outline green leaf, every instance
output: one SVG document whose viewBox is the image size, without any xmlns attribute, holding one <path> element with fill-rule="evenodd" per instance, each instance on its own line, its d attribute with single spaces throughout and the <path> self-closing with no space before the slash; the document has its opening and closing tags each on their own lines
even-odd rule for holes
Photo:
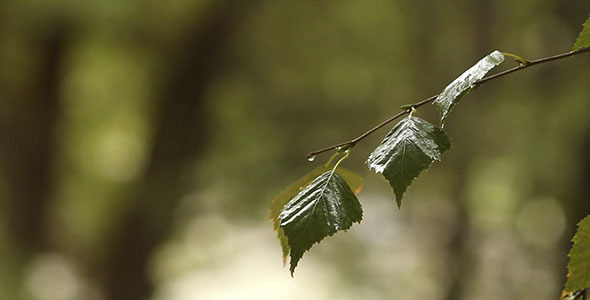
<svg viewBox="0 0 590 300">
<path fill-rule="evenodd" d="M 360 222 L 362 218 L 362 210 L 357 198 L 343 177 L 335 172 L 327 171 L 319 176 L 287 203 L 279 216 L 280 226 L 286 235 L 290 251 L 290 270 L 292 275 L 304 252 L 311 248 L 313 244 L 319 242 L 325 237 L 330 236 L 340 230 L 345 230 L 350 228 L 354 222 Z"/>
<path fill-rule="evenodd" d="M 397 123 L 380 144 L 370 155 L 367 162 L 370 169 L 374 169 L 377 173 L 381 173 L 389 182 L 395 192 L 397 205 L 401 208 L 401 202 L 403 194 L 411 183 L 421 172 L 429 167 L 433 161 L 441 159 L 443 153 L 450 148 L 450 142 L 448 137 L 442 130 L 420 118 L 411 115 Z"/>
<path fill-rule="evenodd" d="M 590 15 L 589 17 L 585 22 L 583 25 L 583 28 L 578 37 L 573 47 L 573 50 L 577 50 L 590 47 Z"/>
<path fill-rule="evenodd" d="M 287 239 L 280 225 L 279 216 L 285 205 L 298 194 L 316 178 L 323 173 L 331 170 L 333 166 L 325 164 L 318 167 L 305 175 L 289 186 L 275 197 L 272 201 L 270 209 L 270 218 L 273 222 L 273 226 L 280 241 L 283 254 L 283 263 L 285 263 L 290 250 Z M 347 169 L 340 167 L 336 170 L 345 180 L 354 192 L 357 193 L 362 189 L 363 183 L 362 177 Z"/>
<path fill-rule="evenodd" d="M 496 50 L 482 59 L 462 74 L 447 86 L 445 88 L 441 94 L 440 93 L 433 103 L 440 111 L 441 115 L 440 119 L 441 127 L 444 127 L 444 123 L 448 115 L 455 105 L 457 105 L 462 96 L 468 93 L 473 89 L 477 81 L 483 78 L 487 72 L 504 61 L 504 55 L 500 52 Z"/>
<path fill-rule="evenodd" d="M 583 220 L 578 223 L 578 228 L 573 240 L 573 246 L 569 254 L 570 260 L 568 266 L 568 278 L 565 287 L 564 293 L 571 293 L 583 289 L 590 288 L 590 214 L 583 219 Z"/>
</svg>

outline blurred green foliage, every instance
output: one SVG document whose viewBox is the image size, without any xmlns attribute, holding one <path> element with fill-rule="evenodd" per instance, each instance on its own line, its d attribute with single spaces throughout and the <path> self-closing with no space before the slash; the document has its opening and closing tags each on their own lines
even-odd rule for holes
<svg viewBox="0 0 590 300">
<path fill-rule="evenodd" d="M 364 169 L 363 162 L 385 133 L 379 133 L 358 145 L 344 166 L 364 175 L 367 188 L 358 197 L 365 210 L 365 222 L 308 254 L 297 279 L 291 280 L 280 266 L 280 250 L 267 219 L 269 201 L 286 185 L 315 167 L 304 158 L 308 151 L 352 138 L 396 112 L 399 106 L 437 93 L 454 77 L 495 48 L 533 59 L 570 50 L 588 13 L 587 1 L 463 1 L 459 3 L 373 0 L 329 2 L 299 1 L 128 1 L 1 1 L 0 6 L 0 287 L 0 299 L 183 299 L 301 297 L 356 299 L 367 298 L 446 299 L 555 299 L 565 280 L 566 253 L 577 222 L 590 211 L 588 200 L 590 134 L 588 72 L 590 57 L 584 55 L 521 72 L 471 92 L 446 125 L 454 149 L 405 193 L 404 210 L 398 212 L 388 185 Z M 434 122 L 437 112 L 426 108 L 418 116 Z"/>
</svg>

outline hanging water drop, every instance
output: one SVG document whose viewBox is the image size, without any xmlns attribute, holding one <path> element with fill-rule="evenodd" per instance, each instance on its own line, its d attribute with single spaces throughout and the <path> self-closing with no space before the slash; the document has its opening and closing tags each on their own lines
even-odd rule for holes
<svg viewBox="0 0 590 300">
<path fill-rule="evenodd" d="M 311 155 L 313 156 L 308 156 L 308 161 L 313 162 L 315 159 L 315 155 Z"/>
</svg>

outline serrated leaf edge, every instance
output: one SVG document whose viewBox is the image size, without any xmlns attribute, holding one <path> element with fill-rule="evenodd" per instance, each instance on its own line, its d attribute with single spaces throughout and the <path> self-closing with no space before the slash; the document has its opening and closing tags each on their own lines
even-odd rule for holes
<svg viewBox="0 0 590 300">
<path fill-rule="evenodd" d="M 568 274 L 567 276 L 568 278 L 564 286 L 564 288 L 562 292 L 562 298 L 576 292 L 578 290 L 573 290 L 571 291 L 567 290 L 567 287 L 572 274 L 571 275 L 572 265 L 572 253 L 579 237 L 578 235 L 581 234 L 581 227 L 587 223 L 590 228 L 590 215 L 588 215 L 579 222 L 578 221 L 576 233 L 574 235 L 571 240 L 572 242 L 572 246 L 568 254 L 568 256 L 570 259 L 567 266 L 568 270 Z M 588 288 L 590 288 L 590 285 L 582 287 L 582 290 Z M 590 277 L 590 274 L 586 275 Z"/>
<path fill-rule="evenodd" d="M 433 127 L 441 131 L 445 136 L 448 140 L 449 144 L 449 148 L 441 151 L 440 157 L 434 157 L 427 155 L 431 160 L 429 164 L 415 176 L 413 176 L 406 187 L 401 191 L 396 191 L 394 184 L 395 183 L 385 176 L 384 177 L 389 183 L 393 190 L 396 197 L 396 202 L 397 206 L 401 209 L 401 201 L 406 190 L 421 173 L 429 169 L 435 161 L 441 161 L 443 153 L 450 149 L 451 144 L 450 139 L 443 130 L 435 125 L 428 122 L 420 118 L 414 117 L 417 119 L 424 122 Z M 405 121 L 408 122 L 408 120 L 416 124 L 416 120 L 412 119 L 411 113 L 408 117 L 402 120 L 395 125 L 378 146 L 369 156 L 366 162 L 370 170 L 374 170 L 376 173 L 384 175 L 384 171 L 388 168 L 386 167 L 378 167 L 376 163 L 372 163 L 371 161 L 377 149 L 383 145 L 385 140 L 389 138 L 392 131 L 396 131 L 400 134 L 403 130 L 407 130 L 407 128 L 396 128 L 400 123 Z M 408 141 L 415 147 L 419 147 L 420 151 L 424 153 L 423 149 L 416 145 L 409 139 L 403 140 L 404 144 L 404 149 L 402 152 L 402 164 L 405 159 L 405 148 Z M 431 136 L 433 141 L 435 139 L 431 132 L 424 132 L 429 136 Z M 393 156 L 388 160 L 388 164 L 392 160 Z M 408 126 L 405 123 L 404 126 Z M 389 147 L 393 147 L 391 144 Z M 403 163 L 402 168 L 403 170 Z"/>
<path fill-rule="evenodd" d="M 291 259 L 290 273 L 292 277 L 296 268 L 304 253 L 313 247 L 313 245 L 318 244 L 326 238 L 332 236 L 340 231 L 346 231 L 351 228 L 354 223 L 359 223 L 359 225 L 362 220 L 363 214 L 362 208 L 358 220 L 353 220 L 347 227 L 338 228 L 332 233 L 330 233 L 323 237 L 319 240 L 315 241 L 305 248 L 302 248 L 301 255 L 297 260 L 298 261 L 293 261 L 292 251 L 292 247 L 286 234 L 284 234 L 286 239 L 289 244 Z M 330 172 L 325 184 L 320 192 L 317 197 L 321 198 L 334 174 L 337 173 L 342 179 L 346 187 L 352 191 L 353 195 L 357 193 L 350 187 L 348 182 L 336 170 L 340 161 L 339 161 L 332 170 L 323 173 L 316 177 L 313 181 L 309 183 L 306 187 L 313 183 L 316 179 L 322 176 L 328 172 Z M 279 219 L 280 228 L 281 230 L 283 225 L 286 225 L 291 222 L 283 223 L 283 222 L 279 215 L 278 219 Z M 314 204 L 311 215 L 315 210 L 315 208 L 319 202 L 319 201 Z M 309 223 L 311 219 L 310 218 L 306 224 L 306 228 Z M 294 198 L 298 196 L 294 196 L 290 201 Z M 300 193 L 306 189 L 304 188 Z"/>
<path fill-rule="evenodd" d="M 581 44 L 583 39 L 588 39 L 590 42 L 590 14 L 588 18 L 585 22 L 582 27 L 582 31 L 579 34 L 572 48 L 572 50 L 579 50 L 587 48 L 590 48 L 590 45 L 586 45 L 582 46 Z"/>
</svg>

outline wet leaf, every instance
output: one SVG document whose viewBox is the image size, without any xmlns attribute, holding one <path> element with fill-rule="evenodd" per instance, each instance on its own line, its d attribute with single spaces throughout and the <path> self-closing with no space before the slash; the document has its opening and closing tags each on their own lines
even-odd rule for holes
<svg viewBox="0 0 590 300">
<path fill-rule="evenodd" d="M 336 172 L 327 171 L 315 179 L 286 204 L 279 216 L 280 228 L 284 231 L 290 250 L 290 270 L 292 275 L 304 252 L 311 248 L 313 244 L 319 242 L 324 238 L 332 235 L 338 231 L 349 229 L 354 222 L 360 222 L 362 218 L 362 208 L 355 195 L 343 177 Z"/>
<path fill-rule="evenodd" d="M 375 172 L 380 173 L 387 179 L 395 192 L 397 205 L 401 208 L 401 202 L 403 194 L 411 183 L 422 171 L 427 169 L 435 160 L 440 160 L 444 152 L 450 149 L 450 142 L 448 137 L 442 130 L 420 118 L 414 116 L 410 116 L 397 123 L 394 127 L 383 140 L 379 146 L 371 153 L 367 161 L 369 168 L 375 170 Z"/>
<path fill-rule="evenodd" d="M 590 15 L 588 19 L 587 19 L 583 25 L 583 28 L 578 37 L 573 47 L 573 50 L 578 50 L 584 48 L 589 48 L 590 46 Z"/>
<path fill-rule="evenodd" d="M 477 81 L 483 78 L 487 72 L 504 61 L 504 55 L 500 52 L 496 50 L 482 59 L 462 74 L 447 86 L 445 88 L 441 94 L 437 97 L 433 103 L 439 109 L 441 114 L 440 119 L 441 127 L 444 127 L 444 123 L 448 115 L 454 106 L 458 104 L 462 96 L 468 93 L 473 89 Z"/>
<path fill-rule="evenodd" d="M 332 165 L 321 165 L 296 181 L 275 197 L 272 202 L 270 209 L 270 218 L 273 222 L 274 231 L 276 231 L 281 244 L 283 255 L 283 263 L 286 263 L 286 259 L 290 251 L 287 239 L 279 223 L 279 215 L 286 204 L 298 194 L 316 178 L 320 175 L 332 169 Z M 347 169 L 340 167 L 336 170 L 344 179 L 355 193 L 357 193 L 362 189 L 363 183 L 362 177 Z"/>
<path fill-rule="evenodd" d="M 583 219 L 583 220 L 578 223 L 578 228 L 573 239 L 573 245 L 569 254 L 570 260 L 568 266 L 568 278 L 565 287 L 564 294 L 572 293 L 583 289 L 590 288 L 590 214 Z"/>
</svg>

